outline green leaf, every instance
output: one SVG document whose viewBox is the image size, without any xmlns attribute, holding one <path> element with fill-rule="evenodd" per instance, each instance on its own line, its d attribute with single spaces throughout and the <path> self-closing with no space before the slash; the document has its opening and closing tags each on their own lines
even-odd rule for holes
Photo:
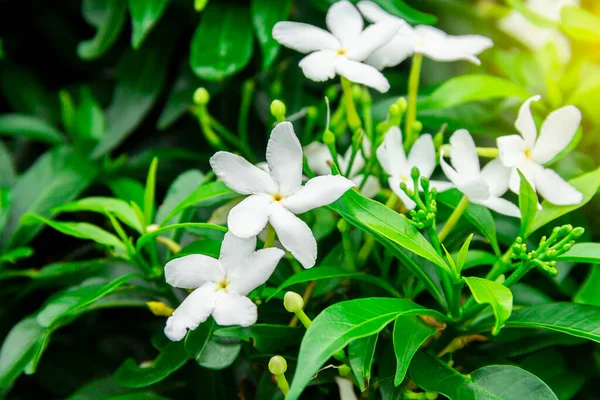
<svg viewBox="0 0 600 400">
<path fill-rule="evenodd" d="M 88 60 L 96 59 L 104 54 L 118 38 L 126 20 L 127 5 L 125 1 L 119 0 L 83 0 L 82 5 L 82 13 L 86 21 L 91 25 L 97 28 L 96 35 L 91 39 L 82 42 L 78 45 L 77 50 L 78 55 L 83 59 Z"/>
<path fill-rule="evenodd" d="M 27 258 L 33 255 L 33 249 L 29 247 L 18 247 L 7 252 L 0 254 L 0 264 L 8 262 L 13 263 L 20 259 Z"/>
<path fill-rule="evenodd" d="M 419 24 L 423 24 L 432 25 L 436 23 L 438 19 L 435 15 L 424 13 L 412 7 L 402 0 L 374 0 L 378 5 L 388 12 L 396 16 L 401 18 L 414 25 Z"/>
<path fill-rule="evenodd" d="M 74 116 L 74 140 L 79 141 L 90 141 L 94 142 L 101 139 L 105 133 L 105 119 L 101 105 L 95 97 L 92 91 L 88 87 L 82 86 L 79 91 L 79 103 Z"/>
<path fill-rule="evenodd" d="M 477 250 L 472 250 L 468 252 L 466 260 L 464 265 L 462 269 L 463 271 L 467 269 L 485 265 L 493 265 L 497 261 L 498 257 L 491 253 L 485 251 Z"/>
<path fill-rule="evenodd" d="M 322 266 L 302 271 L 293 275 L 281 284 L 269 297 L 267 301 L 271 299 L 284 289 L 295 284 L 318 280 L 340 278 L 349 278 L 369 282 L 382 288 L 391 294 L 397 297 L 402 297 L 398 291 L 386 281 L 373 275 L 349 271 L 338 267 L 333 267 Z"/>
<path fill-rule="evenodd" d="M 213 229 L 222 232 L 227 232 L 227 228 L 217 225 L 206 223 L 195 223 L 192 222 L 188 223 L 183 223 L 175 224 L 163 227 L 149 233 L 142 235 L 138 240 L 135 247 L 139 250 L 147 243 L 157 236 L 163 233 L 174 229 L 195 228 Z"/>
<path fill-rule="evenodd" d="M 197 361 L 201 367 L 213 370 L 221 370 L 231 366 L 239 355 L 241 348 L 241 343 L 237 340 L 225 339 L 217 338 L 214 334 L 207 344 L 201 356 Z"/>
<path fill-rule="evenodd" d="M 159 223 L 164 220 L 169 213 L 198 187 L 201 185 L 204 179 L 204 174 L 198 170 L 191 170 L 181 173 L 170 186 L 164 200 L 157 211 L 155 219 L 156 223 Z M 168 224 L 172 224 L 178 222 L 172 217 L 168 222 Z"/>
<path fill-rule="evenodd" d="M 348 357 L 351 368 L 361 391 L 363 393 L 369 385 L 371 374 L 371 370 L 374 359 L 375 352 L 377 341 L 379 334 L 378 333 L 352 341 L 348 346 Z"/>
<path fill-rule="evenodd" d="M 265 324 L 257 324 L 247 327 L 242 327 L 236 326 L 219 328 L 215 331 L 214 335 L 219 338 L 234 338 L 249 342 L 257 349 L 262 352 L 274 352 L 285 347 L 298 344 L 304 335 L 304 328 L 298 327 L 293 327 L 285 325 Z"/>
<path fill-rule="evenodd" d="M 170 342 L 153 362 L 152 365 L 145 367 L 140 367 L 134 359 L 127 359 L 118 369 L 114 375 L 115 382 L 120 385 L 134 388 L 141 387 L 145 387 L 161 381 L 180 368 L 190 359 L 184 345 L 184 341 L 178 342 Z"/>
<path fill-rule="evenodd" d="M 130 227 L 141 233 L 142 231 L 142 227 L 131 206 L 126 202 L 122 200 L 109 197 L 88 197 L 61 205 L 54 208 L 52 212 L 56 213 L 65 212 L 71 212 L 90 211 L 105 214 L 109 212 Z"/>
<path fill-rule="evenodd" d="M 490 210 L 482 206 L 474 204 L 469 204 L 463 215 L 463 217 L 482 233 L 484 237 L 488 239 L 496 254 L 501 254 L 497 238 L 496 229 L 496 224 Z M 436 198 L 439 202 L 454 209 L 458 204 L 462 197 L 462 193 L 455 189 L 453 189 L 438 194 Z"/>
<path fill-rule="evenodd" d="M 8 388 L 10 385 L 21 373 L 34 356 L 36 347 L 43 335 L 44 329 L 37 322 L 33 315 L 22 320 L 13 326 L 5 339 L 0 350 L 0 389 Z"/>
<path fill-rule="evenodd" d="M 200 359 L 209 341 L 213 334 L 215 327 L 214 319 L 210 318 L 209 319 L 187 334 L 184 341 L 184 346 L 189 356 L 196 360 Z"/>
<path fill-rule="evenodd" d="M 442 394 L 452 400 L 559 400 L 556 396 L 544 382 L 534 375 L 518 367 L 506 365 L 497 365 L 487 366 L 474 371 L 468 375 L 464 375 L 453 369 L 441 360 L 425 353 L 419 353 L 414 358 L 410 368 L 410 376 L 418 386 L 425 390 Z"/>
<path fill-rule="evenodd" d="M 124 251 L 126 250 L 125 245 L 120 241 L 118 237 L 94 225 L 87 223 L 53 221 L 36 214 L 27 214 L 23 216 L 22 221 L 23 225 L 36 224 L 34 223 L 40 222 L 44 223 L 56 230 L 64 234 L 78 238 L 83 239 L 91 240 L 95 242 L 109 247 L 113 247 Z"/>
<path fill-rule="evenodd" d="M 542 202 L 542 210 L 539 210 L 534 220 L 526 233 L 526 237 L 538 229 L 558 218 L 579 208 L 588 203 L 597 192 L 600 187 L 600 168 L 595 170 L 568 181 L 570 185 L 582 193 L 584 197 L 582 202 L 578 205 L 566 206 L 559 206 L 551 204 L 545 200 Z"/>
<path fill-rule="evenodd" d="M 204 82 L 197 77 L 192 71 L 188 63 L 181 63 L 180 70 L 178 76 L 171 89 L 168 98 L 157 122 L 156 126 L 158 130 L 165 130 L 190 110 L 190 107 L 193 103 L 193 95 L 196 89 L 204 85 L 211 95 L 217 94 L 219 86 L 212 86 L 210 82 Z"/>
<path fill-rule="evenodd" d="M 506 320 L 510 317 L 513 305 L 513 295 L 509 288 L 499 283 L 486 279 L 475 277 L 465 277 L 464 279 L 471 291 L 476 302 L 480 304 L 489 304 L 492 308 L 496 321 L 491 334 L 497 335 Z"/>
<path fill-rule="evenodd" d="M 290 11 L 292 0 L 285 0 L 278 2 L 274 2 L 270 0 L 251 0 L 251 10 L 254 29 L 262 50 L 263 60 L 262 64 L 263 70 L 267 70 L 276 58 L 278 54 L 280 47 L 279 43 L 272 37 L 272 29 L 277 22 L 287 20 Z"/>
<path fill-rule="evenodd" d="M 161 18 L 170 0 L 129 0 L 129 10 L 131 15 L 132 27 L 132 35 L 131 42 L 134 49 L 139 48 L 147 35 L 154 26 Z"/>
<path fill-rule="evenodd" d="M 220 2 L 211 2 L 205 10 L 201 21 L 192 39 L 191 45 L 190 66 L 198 77 L 209 80 L 221 80 L 232 75 L 241 70 L 248 64 L 252 56 L 253 36 L 252 28 L 248 9 L 235 3 L 226 5 Z"/>
<path fill-rule="evenodd" d="M 519 201 L 519 206 L 521 213 L 521 226 L 519 235 L 523 238 L 532 222 L 534 221 L 538 211 L 538 199 L 535 191 L 520 170 L 517 170 L 519 174 L 520 178 Z"/>
<path fill-rule="evenodd" d="M 583 263 L 596 264 L 600 264 L 600 243 L 576 243 L 570 250 L 557 258 L 557 261 L 570 262 Z"/>
<path fill-rule="evenodd" d="M 425 323 L 417 316 L 406 315 L 398 317 L 394 323 L 393 340 L 394 350 L 397 362 L 396 373 L 394 379 L 394 385 L 397 386 L 401 384 L 405 377 L 411 361 L 413 357 L 428 338 L 436 333 L 436 328 Z"/>
<path fill-rule="evenodd" d="M 573 6 L 561 7 L 561 27 L 564 32 L 572 38 L 586 42 L 600 42 L 600 18 L 591 12 L 579 7 Z"/>
<path fill-rule="evenodd" d="M 13 186 L 16 179 L 16 173 L 12 155 L 8 148 L 3 144 L 5 143 L 0 142 L 0 190 L 3 188 L 8 188 Z M 2 225 L 0 222 L 0 230 L 2 229 Z"/>
<path fill-rule="evenodd" d="M 4 114 L 0 116 L 0 135 L 18 136 L 33 140 L 50 143 L 51 144 L 63 144 L 65 141 L 63 134 L 45 121 L 32 116 L 20 114 Z"/>
<path fill-rule="evenodd" d="M 473 236 L 471 233 L 465 241 L 458 254 L 457 259 L 457 269 L 459 276 L 461 272 L 467 261 L 468 257 L 469 249 Z"/>
<path fill-rule="evenodd" d="M 587 304 L 600 307 L 600 268 L 593 266 L 590 270 L 588 275 L 582 284 L 574 297 L 573 301 L 577 303 Z"/>
<path fill-rule="evenodd" d="M 129 203 L 136 203 L 138 207 L 142 207 L 144 202 L 144 194 L 145 188 L 139 181 L 128 178 L 117 178 L 107 181 L 106 183 L 115 196 Z"/>
<path fill-rule="evenodd" d="M 154 216 L 155 205 L 154 203 L 155 199 L 156 181 L 156 176 L 158 164 L 158 160 L 155 156 L 152 161 L 148 172 L 145 189 L 144 198 L 144 209 L 143 207 L 145 225 L 149 225 L 153 222 Z"/>
<path fill-rule="evenodd" d="M 427 309 L 407 300 L 390 298 L 364 298 L 337 303 L 327 308 L 318 315 L 308 329 L 301 343 L 296 372 L 286 400 L 294 400 L 298 399 L 303 390 L 317 371 L 333 354 L 342 349 L 352 341 L 378 333 L 390 322 L 403 315 L 424 315 L 436 317 L 441 320 L 445 319 L 441 314 L 433 310 Z"/>
<path fill-rule="evenodd" d="M 419 109 L 437 109 L 453 107 L 462 104 L 477 101 L 500 98 L 516 97 L 525 100 L 532 96 L 530 93 L 519 85 L 507 79 L 489 75 L 463 75 L 449 79 L 442 84 L 427 97 L 419 102 Z"/>
</svg>

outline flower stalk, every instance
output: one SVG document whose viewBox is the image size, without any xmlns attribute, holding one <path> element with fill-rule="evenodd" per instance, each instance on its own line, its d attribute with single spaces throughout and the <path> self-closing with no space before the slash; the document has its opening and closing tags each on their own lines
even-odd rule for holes
<svg viewBox="0 0 600 400">
<path fill-rule="evenodd" d="M 408 89 L 408 107 L 405 125 L 406 138 L 405 147 L 406 150 L 410 149 L 416 139 L 413 134 L 413 126 L 416 120 L 417 112 L 417 100 L 423 56 L 421 53 L 415 53 L 413 57 L 409 76 Z"/>
<path fill-rule="evenodd" d="M 446 222 L 444 226 L 438 235 L 440 242 L 442 242 L 446 239 L 448 235 L 454 228 L 467 208 L 470 202 L 467 196 L 463 196 L 459 203 Z"/>
<path fill-rule="evenodd" d="M 289 384 L 285 376 L 285 372 L 287 371 L 287 362 L 282 356 L 276 355 L 271 358 L 268 365 L 269 370 L 276 378 L 278 387 L 286 397 L 290 389 Z"/>
<path fill-rule="evenodd" d="M 362 124 L 354 103 L 353 96 L 352 87 L 351 82 L 347 79 L 341 76 L 341 83 L 343 91 L 342 99 L 344 103 L 346 110 L 347 119 L 350 129 L 354 132 L 361 128 Z"/>
<path fill-rule="evenodd" d="M 284 297 L 284 306 L 287 311 L 295 314 L 297 318 L 301 321 L 304 326 L 308 329 L 312 323 L 312 321 L 306 314 L 303 309 L 304 305 L 304 300 L 299 294 L 294 292 L 288 291 Z"/>
</svg>

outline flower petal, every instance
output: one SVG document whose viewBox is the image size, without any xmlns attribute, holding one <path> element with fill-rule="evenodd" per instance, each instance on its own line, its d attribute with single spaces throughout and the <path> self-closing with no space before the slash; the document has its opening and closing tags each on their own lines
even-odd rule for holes
<svg viewBox="0 0 600 400">
<path fill-rule="evenodd" d="M 393 126 L 386 132 L 383 144 L 378 148 L 377 155 L 380 163 L 386 172 L 390 175 L 399 177 L 401 175 L 410 174 L 406 156 L 403 145 L 402 133 L 399 127 Z"/>
<path fill-rule="evenodd" d="M 372 1 L 363 0 L 358 2 L 357 6 L 359 10 L 362 14 L 369 22 L 374 23 L 389 20 L 400 20 L 400 19 L 388 13 Z"/>
<path fill-rule="evenodd" d="M 222 291 L 217 291 L 216 302 L 212 315 L 216 323 L 221 326 L 225 326 L 238 325 L 244 327 L 252 325 L 257 321 L 257 307 L 249 298 L 233 293 Z"/>
<path fill-rule="evenodd" d="M 256 246 L 256 236 L 252 236 L 248 238 L 241 238 L 236 236 L 231 232 L 227 232 L 224 237 L 221 246 L 219 261 L 223 272 L 227 274 L 239 268 L 243 268 L 247 264 L 247 260 L 254 254 Z"/>
<path fill-rule="evenodd" d="M 315 265 L 317 254 L 317 243 L 311 230 L 306 223 L 279 204 L 276 204 L 270 216 L 269 221 L 275 230 L 280 241 L 285 248 L 301 263 L 304 268 L 310 268 Z"/>
<path fill-rule="evenodd" d="M 474 55 L 480 54 L 480 53 L 493 46 L 493 41 L 489 38 L 484 36 L 478 35 L 461 35 L 455 36 L 449 35 L 448 40 L 453 47 L 460 48 L 467 54 Z"/>
<path fill-rule="evenodd" d="M 216 297 L 216 285 L 212 283 L 208 283 L 192 292 L 179 306 L 167 320 L 164 331 L 166 336 L 173 341 L 181 341 L 185 336 L 188 329 L 193 330 L 197 328 L 199 324 L 205 321 L 214 309 Z"/>
<path fill-rule="evenodd" d="M 343 47 L 349 47 L 359 36 L 363 29 L 364 24 L 363 19 L 356 7 L 346 0 L 335 2 L 329 9 L 326 16 L 326 23 L 328 28 L 341 43 Z"/>
<path fill-rule="evenodd" d="M 436 157 L 434 144 L 431 135 L 425 134 L 418 137 L 411 149 L 408 158 L 408 163 L 411 167 L 416 166 L 420 171 L 421 176 L 429 178 L 432 174 L 436 166 Z"/>
<path fill-rule="evenodd" d="M 335 63 L 336 57 L 335 53 L 329 50 L 323 50 L 314 52 L 305 57 L 299 62 L 299 66 L 307 78 L 317 82 L 322 82 L 334 78 L 336 74 L 335 69 Z"/>
<path fill-rule="evenodd" d="M 354 186 L 354 182 L 340 175 L 323 175 L 311 179 L 303 186 L 290 196 L 283 199 L 281 203 L 286 208 L 295 214 L 300 214 L 316 208 L 330 204 L 335 201 L 340 197 L 349 189 Z"/>
<path fill-rule="evenodd" d="M 431 187 L 436 189 L 438 191 L 436 192 L 441 192 L 454 188 L 455 186 L 450 182 L 435 180 L 430 180 L 430 185 Z"/>
<path fill-rule="evenodd" d="M 581 122 L 582 115 L 579 109 L 574 106 L 565 106 L 551 113 L 546 119 L 542 125 L 540 134 L 533 150 L 533 159 L 540 164 L 544 164 L 549 162 L 568 146 L 573 139 Z"/>
<path fill-rule="evenodd" d="M 538 193 L 542 195 L 547 201 L 553 204 L 563 206 L 580 204 L 583 200 L 583 195 L 562 178 L 554 171 L 550 169 L 544 168 L 538 171 L 535 177 L 535 185 Z"/>
<path fill-rule="evenodd" d="M 383 46 L 391 40 L 399 29 L 401 25 L 400 21 L 388 20 L 373 24 L 367 27 L 351 45 L 347 52 L 347 56 L 350 60 L 359 61 L 363 61 L 372 53 L 379 48 Z"/>
<path fill-rule="evenodd" d="M 475 144 L 469 132 L 464 129 L 460 129 L 453 134 L 450 139 L 451 149 L 451 161 L 454 168 L 463 179 L 470 177 L 472 178 L 478 176 L 480 172 L 480 165 Z"/>
<path fill-rule="evenodd" d="M 326 175 L 331 173 L 331 169 L 330 164 L 332 160 L 331 154 L 328 148 L 324 143 L 318 142 L 313 142 L 303 148 L 303 151 L 306 158 L 308 166 L 312 172 L 316 175 Z"/>
<path fill-rule="evenodd" d="M 407 209 L 410 210 L 414 209 L 416 207 L 416 203 L 411 199 L 408 196 L 400 187 L 401 182 L 402 182 L 399 178 L 395 177 L 391 177 L 388 179 L 388 183 L 391 189 L 402 201 Z M 410 182 L 410 187 L 407 183 L 408 188 L 412 190 L 412 182 Z"/>
<path fill-rule="evenodd" d="M 216 282 L 222 279 L 224 274 L 221 270 L 217 259 L 201 254 L 193 254 L 174 259 L 168 262 L 165 266 L 165 274 L 166 282 L 173 287 L 189 289 L 193 289 L 198 288 L 208 282 Z"/>
<path fill-rule="evenodd" d="M 340 47 L 340 42 L 335 36 L 325 30 L 312 25 L 302 23 L 282 21 L 275 24 L 272 31 L 273 38 L 278 42 L 284 46 L 298 51 L 304 53 L 308 53 L 320 50 L 335 50 Z"/>
<path fill-rule="evenodd" d="M 272 176 L 279 186 L 279 190 L 282 195 L 286 196 L 298 188 L 302 183 L 302 147 L 294 131 L 293 126 L 290 122 L 281 122 L 273 129 L 267 145 L 266 157 Z"/>
<path fill-rule="evenodd" d="M 272 247 L 270 248 L 262 249 L 255 252 L 248 259 L 244 266 L 235 270 L 228 275 L 229 284 L 227 290 L 234 293 L 245 296 L 253 290 L 267 281 L 272 274 L 281 258 L 285 255 L 285 251 Z"/>
<path fill-rule="evenodd" d="M 516 134 L 514 135 L 508 135 L 497 138 L 497 144 L 499 152 L 499 158 L 506 167 L 514 167 L 524 162 L 527 157 L 525 153 L 527 149 L 527 144 L 521 136 Z"/>
<path fill-rule="evenodd" d="M 486 207 L 501 214 L 517 218 L 521 217 L 520 209 L 514 204 L 502 198 L 492 196 L 486 200 L 478 201 L 473 201 L 473 203 L 485 206 Z"/>
<path fill-rule="evenodd" d="M 480 61 L 475 55 L 494 44 L 491 40 L 482 36 L 473 35 L 459 36 L 452 36 L 434 27 L 423 25 L 415 27 L 415 34 L 419 37 L 421 44 L 415 48 L 415 52 L 419 52 L 434 60 L 447 62 L 461 60 L 466 60 L 479 65 Z"/>
<path fill-rule="evenodd" d="M 271 206 L 273 202 L 273 196 L 265 194 L 258 194 L 249 196 L 231 210 L 228 217 L 228 226 L 233 235 L 242 238 L 249 238 L 257 235 L 266 225 L 268 221 Z"/>
<path fill-rule="evenodd" d="M 240 194 L 269 193 L 277 193 L 277 186 L 269 174 L 257 167 L 253 165 L 243 158 L 230 152 L 219 151 L 212 156 L 209 161 L 212 168 L 216 175 L 230 188 Z"/>
<path fill-rule="evenodd" d="M 517 119 L 515 122 L 515 126 L 516 128 L 524 139 L 527 145 L 531 148 L 535 146 L 537 135 L 537 128 L 531 112 L 530 106 L 531 102 L 538 101 L 542 98 L 539 94 L 530 98 L 524 102 L 519 111 Z"/>
<path fill-rule="evenodd" d="M 355 61 L 352 61 L 344 57 L 336 57 L 336 73 L 348 79 L 353 82 L 366 85 L 375 89 L 382 93 L 388 92 L 390 84 L 382 73 L 372 66 Z"/>
<path fill-rule="evenodd" d="M 481 172 L 481 177 L 488 183 L 491 197 L 500 197 L 509 189 L 509 181 L 511 174 L 511 169 L 504 166 L 500 159 L 496 158 L 484 166 Z"/>
<path fill-rule="evenodd" d="M 401 63 L 414 54 L 414 45 L 412 41 L 408 40 L 403 36 L 396 34 L 390 41 L 381 47 L 374 51 L 366 58 L 365 62 L 379 70 L 381 70 L 387 67 L 393 67 Z"/>
<path fill-rule="evenodd" d="M 441 165 L 443 171 L 447 178 L 451 181 L 453 185 L 457 187 L 461 185 L 462 183 L 462 179 L 458 172 L 447 163 L 444 158 L 444 153 L 443 149 L 440 153 L 440 167 Z"/>
</svg>

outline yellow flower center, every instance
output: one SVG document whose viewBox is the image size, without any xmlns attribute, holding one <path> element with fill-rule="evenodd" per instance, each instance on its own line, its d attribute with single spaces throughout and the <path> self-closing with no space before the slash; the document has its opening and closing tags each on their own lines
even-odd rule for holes
<svg viewBox="0 0 600 400">
<path fill-rule="evenodd" d="M 338 49 L 336 53 L 337 53 L 337 55 L 341 56 L 345 56 L 347 52 L 346 50 L 347 49 L 342 48 Z"/>
<path fill-rule="evenodd" d="M 278 202 L 282 200 L 283 200 L 283 195 L 279 194 L 281 193 L 277 193 L 273 195 L 273 200 Z"/>
<path fill-rule="evenodd" d="M 227 287 L 229 283 L 227 280 L 223 280 L 217 283 L 217 290 L 221 290 L 226 291 Z"/>
<path fill-rule="evenodd" d="M 401 181 L 406 183 L 407 181 L 408 183 L 409 179 L 407 176 L 401 175 L 400 178 Z"/>
<path fill-rule="evenodd" d="M 527 159 L 532 159 L 532 149 L 528 147 L 527 147 L 524 152 L 525 155 Z"/>
</svg>

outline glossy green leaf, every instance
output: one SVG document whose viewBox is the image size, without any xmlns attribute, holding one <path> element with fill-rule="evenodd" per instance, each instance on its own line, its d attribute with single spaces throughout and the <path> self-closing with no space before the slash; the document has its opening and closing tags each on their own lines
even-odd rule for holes
<svg viewBox="0 0 600 400">
<path fill-rule="evenodd" d="M 161 396 L 151 392 L 135 392 L 137 393 L 132 393 L 115 396 L 110 398 L 110 400 L 168 400 L 168 398 Z"/>
<path fill-rule="evenodd" d="M 390 298 L 364 298 L 337 303 L 327 308 L 316 317 L 307 331 L 301 344 L 296 371 L 286 400 L 294 400 L 298 399 L 303 390 L 320 367 L 336 352 L 342 349 L 352 341 L 378 333 L 390 322 L 403 315 L 425 315 L 444 320 L 444 316 L 433 310 L 427 309 L 407 300 Z"/>
<path fill-rule="evenodd" d="M 424 353 L 419 353 L 414 358 L 410 368 L 410 374 L 415 383 L 425 390 L 442 394 L 452 400 L 559 400 L 556 396 L 544 382 L 534 375 L 518 367 L 506 365 L 497 365 L 487 366 L 474 371 L 468 375 L 464 375 L 455 370 L 439 359 Z"/>
<path fill-rule="evenodd" d="M 325 279 L 346 278 L 359 280 L 371 283 L 380 287 L 396 297 L 402 297 L 398 291 L 386 281 L 375 276 L 363 273 L 353 272 L 337 267 L 318 267 L 302 271 L 293 275 L 285 281 L 271 294 L 267 300 L 270 300 L 283 290 L 295 284 Z"/>
<path fill-rule="evenodd" d="M 596 266 L 592 266 L 587 277 L 583 282 L 573 299 L 574 302 L 586 304 L 600 307 L 600 269 Z"/>
<path fill-rule="evenodd" d="M 498 334 L 505 321 L 510 317 L 513 305 L 513 295 L 509 288 L 499 283 L 486 279 L 475 277 L 465 277 L 464 279 L 469 287 L 476 302 L 480 304 L 490 304 L 495 317 L 496 322 L 492 331 L 494 335 Z"/>
<path fill-rule="evenodd" d="M 33 315 L 26 318 L 14 325 L 3 342 L 0 352 L 0 389 L 6 389 L 23 371 L 34 355 L 36 346 L 42 338 L 44 330 L 38 323 Z"/>
<path fill-rule="evenodd" d="M 532 223 L 534 221 L 538 211 L 538 199 L 535 191 L 520 170 L 518 170 L 520 178 L 519 201 L 519 207 L 521 214 L 521 219 L 520 236 L 523 237 Z"/>
<path fill-rule="evenodd" d="M 405 377 L 411 361 L 413 357 L 428 338 L 436 333 L 436 328 L 426 324 L 417 316 L 406 315 L 398 317 L 394 323 L 393 338 L 393 342 L 394 350 L 397 362 L 396 367 L 396 371 L 394 379 L 394 385 L 397 386 L 401 384 Z"/>
<path fill-rule="evenodd" d="M 145 225 L 150 225 L 153 221 L 154 217 L 155 203 L 156 177 L 157 170 L 158 164 L 158 160 L 155 156 L 151 162 L 147 177 L 144 195 L 144 209 L 143 207 Z"/>
<path fill-rule="evenodd" d="M 260 351 L 265 352 L 273 352 L 285 347 L 298 344 L 302 338 L 304 333 L 304 328 L 298 327 L 293 327 L 285 325 L 265 324 L 256 324 L 248 327 L 222 327 L 217 329 L 214 334 L 217 338 L 233 338 L 249 342 Z"/>
<path fill-rule="evenodd" d="M 127 10 L 127 2 L 119 0 L 83 0 L 82 5 L 82 14 L 86 21 L 97 29 L 96 35 L 91 39 L 82 42 L 78 45 L 77 50 L 78 55 L 83 59 L 88 60 L 93 60 L 103 55 L 112 45 L 118 38 L 124 26 Z"/>
<path fill-rule="evenodd" d="M 377 333 L 372 335 L 354 340 L 348 346 L 348 357 L 350 366 L 362 393 L 369 385 L 371 377 L 371 370 L 374 359 L 376 346 L 379 334 Z"/>
<path fill-rule="evenodd" d="M 595 170 L 568 181 L 572 186 L 583 194 L 584 198 L 580 204 L 571 206 L 559 206 L 551 204 L 545 200 L 542 203 L 542 209 L 538 211 L 537 215 L 526 233 L 526 237 L 538 229 L 558 218 L 570 212 L 579 208 L 588 203 L 597 192 L 600 187 L 600 168 Z"/>
<path fill-rule="evenodd" d="M 5 135 L 23 137 L 32 140 L 50 143 L 51 144 L 63 144 L 65 141 L 63 134 L 47 122 L 32 116 L 20 114 L 2 114 L 0 117 L 0 135 Z"/>
<path fill-rule="evenodd" d="M 172 87 L 165 105 L 157 122 L 156 126 L 158 130 L 165 130 L 178 120 L 181 117 L 189 111 L 190 107 L 193 103 L 193 94 L 197 88 L 204 85 L 211 94 L 215 94 L 221 86 L 211 86 L 211 82 L 203 82 L 191 71 L 191 67 L 187 63 L 183 63 L 180 67 L 179 75 Z"/>
<path fill-rule="evenodd" d="M 133 48 L 139 48 L 150 31 L 161 18 L 170 1 L 171 0 L 129 0 L 129 10 L 131 15 L 132 29 L 132 36 L 131 41 Z"/>
<path fill-rule="evenodd" d="M 292 2 L 291 0 L 285 0 L 278 2 L 274 2 L 270 0 L 251 0 L 251 6 L 252 20 L 256 34 L 261 47 L 263 60 L 262 65 L 264 70 L 268 69 L 276 58 L 280 48 L 279 43 L 272 37 L 272 29 L 277 22 L 287 20 Z"/>
<path fill-rule="evenodd" d="M 142 235 L 138 240 L 135 247 L 139 250 L 147 243 L 157 236 L 163 233 L 174 229 L 197 228 L 201 228 L 215 230 L 222 232 L 227 232 L 227 228 L 217 225 L 205 223 L 193 223 L 183 223 L 175 224 L 163 227 L 149 233 Z"/>
<path fill-rule="evenodd" d="M 196 329 L 189 331 L 184 340 L 184 346 L 189 356 L 196 360 L 200 359 L 209 341 L 213 334 L 215 327 L 215 323 L 213 319 L 209 318 L 210 319 L 200 324 Z"/>
<path fill-rule="evenodd" d="M 600 264 L 600 243 L 576 243 L 570 250 L 557 258 L 558 261 L 570 262 L 583 263 L 596 264 Z"/>
<path fill-rule="evenodd" d="M 374 0 L 378 5 L 388 12 L 401 18 L 412 24 L 425 24 L 432 25 L 437 22 L 437 17 L 431 14 L 425 13 L 414 8 L 409 5 L 403 0 Z"/>
<path fill-rule="evenodd" d="M 588 42 L 600 42 L 600 18 L 591 12 L 583 8 L 574 6 L 561 7 L 561 27 L 567 35 L 577 40 Z"/>
<path fill-rule="evenodd" d="M 220 2 L 211 2 L 203 13 L 202 19 L 192 39 L 191 45 L 190 66 L 198 77 L 209 80 L 221 80 L 238 72 L 248 64 L 252 55 L 253 35 L 249 12 L 247 8 L 239 4 L 224 4 Z"/>
<path fill-rule="evenodd" d="M 0 254 L 0 264 L 8 262 L 13 263 L 20 259 L 27 258 L 33 255 L 33 249 L 29 247 L 18 247 L 7 252 Z"/>
<path fill-rule="evenodd" d="M 459 251 L 458 254 L 456 263 L 458 274 L 460 274 L 467 261 L 468 257 L 469 249 L 473 236 L 473 234 L 472 234 L 468 236 L 468 237 L 463 244 L 463 245 Z"/>
<path fill-rule="evenodd" d="M 56 213 L 67 212 L 73 212 L 90 211 L 104 214 L 108 211 L 124 223 L 138 232 L 142 233 L 142 227 L 131 206 L 126 202 L 122 200 L 109 197 L 88 197 L 61 205 L 55 207 L 52 211 Z"/>
<path fill-rule="evenodd" d="M 16 173 L 12 155 L 8 148 L 3 144 L 5 143 L 0 142 L 0 188 L 8 188 L 13 186 L 16 179 Z M 0 229 L 2 229 L 2 225 L 0 222 Z"/>
<path fill-rule="evenodd" d="M 155 218 L 156 223 L 159 223 L 165 219 L 173 209 L 192 193 L 195 189 L 201 185 L 204 179 L 204 174 L 198 170 L 189 170 L 178 176 L 169 188 L 164 200 L 158 209 Z M 172 224 L 177 222 L 175 218 L 171 218 L 168 223 Z"/>
<path fill-rule="evenodd" d="M 135 180 L 128 178 L 117 178 L 106 181 L 106 183 L 115 196 L 131 204 L 132 202 L 137 204 L 137 206 L 141 208 L 143 205 L 144 192 L 145 190 L 143 185 L 139 182 Z"/>
<path fill-rule="evenodd" d="M 197 361 L 201 367 L 213 370 L 221 370 L 230 367 L 235 361 L 241 350 L 241 344 L 238 340 L 232 339 L 225 339 L 219 338 L 213 335 L 207 344 L 201 356 Z"/>
<path fill-rule="evenodd" d="M 82 141 L 90 141 L 94 142 L 101 139 L 104 136 L 106 123 L 103 111 L 100 104 L 90 89 L 84 86 L 79 89 L 79 102 L 74 117 L 74 140 Z"/>
</svg>

